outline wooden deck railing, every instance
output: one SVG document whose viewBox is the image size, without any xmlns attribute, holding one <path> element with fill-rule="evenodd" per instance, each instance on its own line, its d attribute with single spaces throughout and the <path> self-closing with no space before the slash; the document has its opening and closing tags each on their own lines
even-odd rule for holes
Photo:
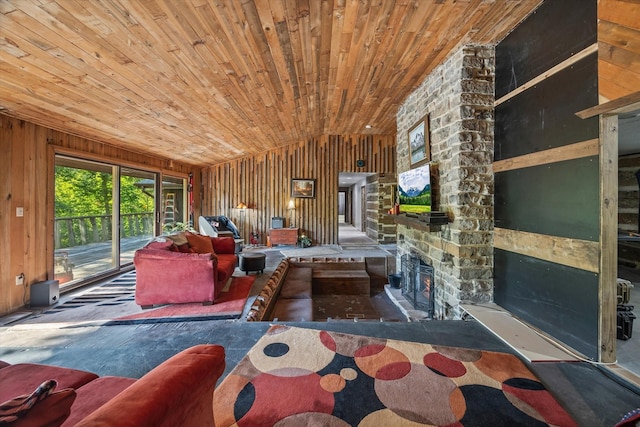
<svg viewBox="0 0 640 427">
<path fill-rule="evenodd" d="M 55 248 L 57 249 L 102 242 L 110 241 L 112 237 L 112 232 L 113 220 L 112 215 L 87 215 L 89 216 L 66 217 L 55 218 Z M 142 212 L 140 213 L 124 214 L 120 216 L 120 238 L 150 235 L 154 235 L 154 217 L 153 212 Z"/>
</svg>

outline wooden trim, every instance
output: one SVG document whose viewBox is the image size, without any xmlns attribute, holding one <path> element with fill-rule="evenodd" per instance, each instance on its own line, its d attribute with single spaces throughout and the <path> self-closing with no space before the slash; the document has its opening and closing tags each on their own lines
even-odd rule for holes
<svg viewBox="0 0 640 427">
<path fill-rule="evenodd" d="M 580 158 L 599 155 L 599 139 L 593 139 L 543 151 L 494 162 L 493 165 L 493 172 L 495 173 L 552 163 Z"/>
<path fill-rule="evenodd" d="M 55 166 L 55 156 L 56 154 L 54 146 L 48 144 L 46 151 L 46 197 L 45 202 L 46 210 L 41 217 L 45 218 L 47 231 L 43 239 L 46 248 L 45 251 L 46 256 L 45 267 L 47 273 L 47 277 L 51 279 L 55 277 L 55 264 L 54 260 L 55 250 Z"/>
<path fill-rule="evenodd" d="M 600 254 L 599 299 L 600 303 L 599 324 L 599 361 L 607 363 L 614 362 L 616 358 L 616 341 L 617 315 L 616 311 L 617 297 L 617 249 L 618 237 L 617 233 L 618 217 L 618 154 L 617 150 L 618 116 L 600 117 L 600 202 L 600 235 L 599 250 Z"/>
<path fill-rule="evenodd" d="M 56 155 L 68 156 L 84 160 L 100 162 L 120 166 L 128 167 L 139 170 L 155 173 L 160 173 L 168 176 L 182 178 L 188 178 L 190 172 L 183 172 L 168 168 L 135 162 L 124 159 L 112 157 L 105 155 L 95 154 L 61 146 L 50 143 L 48 144 L 53 148 L 55 156 Z M 183 167 L 190 167 L 187 165 L 180 165 Z M 139 153 L 129 152 L 133 154 L 137 154 Z"/>
<path fill-rule="evenodd" d="M 544 260 L 563 265 L 597 273 L 599 269 L 599 243 L 595 242 L 527 232 L 500 228 L 494 228 L 494 247 L 504 250 Z"/>
<path fill-rule="evenodd" d="M 596 42 L 581 51 L 570 57 L 536 77 L 503 96 L 494 102 L 495 107 L 532 87 L 551 76 L 567 68 L 586 57 L 598 51 L 598 46 Z"/>
<path fill-rule="evenodd" d="M 635 92 L 630 94 L 616 99 L 612 101 L 597 105 L 575 113 L 580 118 L 585 119 L 593 117 L 597 115 L 604 114 L 610 115 L 615 114 L 619 114 L 634 111 L 640 108 L 640 91 Z"/>
</svg>

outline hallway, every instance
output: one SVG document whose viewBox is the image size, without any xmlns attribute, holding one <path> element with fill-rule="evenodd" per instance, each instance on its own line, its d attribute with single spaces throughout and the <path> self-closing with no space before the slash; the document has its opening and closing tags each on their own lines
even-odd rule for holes
<svg viewBox="0 0 640 427">
<path fill-rule="evenodd" d="M 360 246 L 365 245 L 377 245 L 377 242 L 367 236 L 365 232 L 362 232 L 356 229 L 353 225 L 345 223 L 340 223 L 338 233 L 338 244 L 342 246 L 356 245 Z"/>
</svg>

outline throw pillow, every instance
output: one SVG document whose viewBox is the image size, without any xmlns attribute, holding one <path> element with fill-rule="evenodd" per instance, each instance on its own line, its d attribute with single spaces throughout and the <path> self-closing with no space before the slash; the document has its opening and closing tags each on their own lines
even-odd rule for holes
<svg viewBox="0 0 640 427">
<path fill-rule="evenodd" d="M 209 239 L 213 242 L 212 243 L 213 247 L 216 253 L 227 254 L 233 254 L 235 251 L 235 240 L 230 237 L 219 237 L 217 238 L 213 237 Z"/>
<path fill-rule="evenodd" d="M 180 246 L 188 243 L 187 237 L 186 236 L 184 232 L 180 232 L 175 234 L 169 235 L 167 235 L 166 238 L 171 240 L 178 246 Z"/>
<path fill-rule="evenodd" d="M 203 254 L 208 253 L 214 253 L 214 252 L 210 237 L 201 235 L 194 234 L 189 232 L 185 233 L 188 242 L 190 247 L 196 251 L 194 252 Z"/>
</svg>

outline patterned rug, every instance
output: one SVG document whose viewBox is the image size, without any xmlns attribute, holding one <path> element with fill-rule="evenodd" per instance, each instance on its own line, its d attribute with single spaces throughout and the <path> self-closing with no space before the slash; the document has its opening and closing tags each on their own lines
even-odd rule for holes
<svg viewBox="0 0 640 427">
<path fill-rule="evenodd" d="M 204 306 L 200 303 L 190 304 L 170 304 L 152 309 L 144 310 L 135 303 L 135 294 L 136 274 L 135 270 L 118 277 L 102 285 L 98 286 L 42 311 L 17 320 L 21 324 L 61 323 L 83 323 L 100 322 L 106 325 L 177 322 L 197 320 L 236 319 L 241 316 L 256 276 L 252 275 L 233 276 L 221 292 L 213 305 Z"/>
<path fill-rule="evenodd" d="M 577 425 L 532 373 L 518 358 L 509 354 L 374 338 L 331 332 L 275 325 L 265 334 L 216 389 L 214 395 L 214 410 L 216 426 L 293 426 L 304 425 L 377 427 L 382 426 L 573 426 Z"/>
</svg>

